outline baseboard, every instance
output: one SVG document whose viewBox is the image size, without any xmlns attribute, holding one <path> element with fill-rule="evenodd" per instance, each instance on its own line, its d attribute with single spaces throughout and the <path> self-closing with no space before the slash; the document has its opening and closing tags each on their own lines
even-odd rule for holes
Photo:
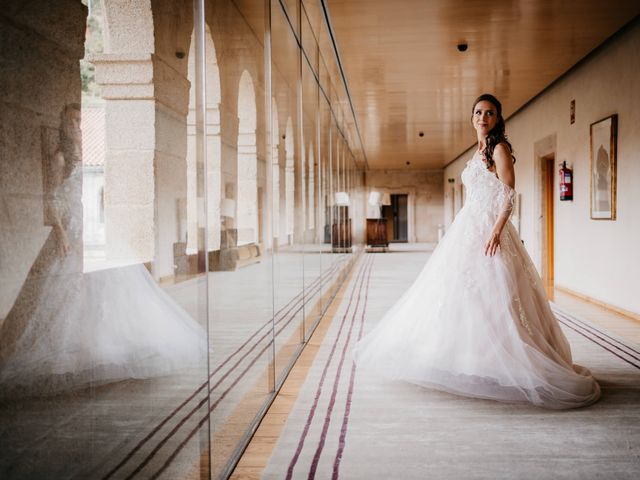
<svg viewBox="0 0 640 480">
<path fill-rule="evenodd" d="M 640 323 L 640 314 L 626 310 L 594 298 L 581 293 L 575 291 L 566 287 L 558 285 L 554 285 L 554 288 L 560 291 L 579 298 L 593 304 L 597 305 L 613 312 L 617 314 L 625 316 L 630 318 Z"/>
</svg>

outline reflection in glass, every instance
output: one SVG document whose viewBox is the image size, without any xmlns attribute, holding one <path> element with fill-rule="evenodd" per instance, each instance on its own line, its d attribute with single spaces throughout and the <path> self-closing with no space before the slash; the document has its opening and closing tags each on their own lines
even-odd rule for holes
<svg viewBox="0 0 640 480">
<path fill-rule="evenodd" d="M 301 120 L 298 115 L 300 63 L 300 51 L 281 3 L 275 0 L 272 3 L 271 22 L 272 41 L 271 62 L 271 84 L 278 122 L 272 127 L 278 132 L 279 144 L 277 159 L 278 169 L 277 179 L 279 198 L 279 213 L 274 220 L 274 232 L 278 232 L 274 257 L 274 305 L 277 321 L 274 332 L 275 344 L 275 376 L 278 383 L 299 352 L 304 338 L 304 321 L 305 309 L 303 269 L 305 217 L 304 213 L 303 168 L 301 129 Z"/>
<path fill-rule="evenodd" d="M 183 447 L 163 426 L 180 418 L 182 436 L 208 423 L 201 406 L 206 396 L 207 335 L 200 305 L 206 300 L 199 285 L 179 284 L 177 257 L 184 254 L 187 181 L 186 143 L 189 89 L 201 89 L 202 79 L 187 83 L 187 60 L 174 52 L 188 52 L 194 27 L 192 15 L 175 16 L 156 23 L 149 21 L 147 31 L 131 28 L 146 13 L 109 1 L 89 3 L 89 9 L 54 3 L 29 5 L 23 15 L 35 18 L 42 14 L 65 20 L 51 25 L 67 43 L 63 53 L 38 32 L 38 21 L 18 34 L 39 46 L 15 53 L 12 75 L 33 79 L 44 66 L 48 82 L 13 84 L 12 95 L 28 104 L 30 95 L 40 99 L 38 105 L 21 111 L 21 124 L 39 144 L 37 153 L 24 135 L 13 137 L 15 155 L 28 163 L 40 182 L 23 177 L 17 182 L 24 198 L 40 198 L 26 207 L 33 212 L 31 223 L 23 222 L 10 226 L 16 238 L 12 253 L 29 269 L 22 274 L 9 273 L 3 280 L 12 285 L 13 297 L 3 301 L 3 319 L 0 329 L 0 419 L 4 428 L 0 474 L 4 478 L 121 477 L 138 473 L 149 476 L 163 472 L 170 476 L 184 475 L 184 462 L 199 457 L 209 446 L 195 442 Z M 165 88 L 178 94 L 161 102 L 141 91 L 138 71 L 170 69 L 174 76 L 166 85 L 157 80 L 155 95 L 162 97 Z M 169 27 L 178 30 L 170 47 L 144 42 Z M 26 249 L 35 232 L 42 240 Z M 81 47 L 84 42 L 85 58 L 78 64 Z M 30 462 L 16 461 L 29 451 Z M 198 275 L 198 262 L 189 273 Z M 182 401 L 184 411 L 175 410 Z M 166 460 L 180 458 L 175 464 Z"/>
<path fill-rule="evenodd" d="M 2 203 L 0 321 L 0 418 L 5 434 L 0 441 L 2 478 L 136 478 L 223 478 L 231 471 L 252 432 L 345 277 L 348 232 L 343 231 L 353 204 L 349 145 L 343 137 L 331 69 L 316 40 L 327 34 L 317 2 L 310 2 L 311 16 L 298 1 L 178 2 L 159 0 L 140 9 L 137 2 L 85 0 L 81 2 L 27 2 L 23 18 L 57 18 L 45 33 L 41 22 L 26 25 L 8 15 L 0 21 L 10 44 L 31 46 L 9 52 L 1 77 L 10 90 L 1 92 L 0 120 L 9 133 L 0 145 L 3 161 L 0 179 Z"/>
<path fill-rule="evenodd" d="M 309 339 L 322 313 L 323 304 L 322 299 L 322 284 L 328 277 L 323 271 L 322 240 L 322 226 L 319 222 L 316 214 L 318 201 L 320 195 L 319 154 L 319 127 L 318 123 L 319 89 L 316 79 L 306 59 L 303 57 L 302 65 L 303 159 L 304 163 L 303 172 L 304 177 L 303 184 L 307 192 L 306 196 L 304 244 L 304 280 L 305 314 L 305 340 Z"/>
<path fill-rule="evenodd" d="M 211 469 L 213 478 L 227 475 L 273 392 L 273 327 L 280 317 L 274 317 L 272 290 L 272 234 L 267 213 L 273 202 L 270 189 L 273 182 L 267 151 L 271 142 L 266 137 L 264 49 L 255 27 L 264 21 L 261 2 L 242 2 L 239 9 L 231 2 L 223 2 L 208 12 L 207 23 L 215 56 L 206 51 L 205 71 L 208 93 L 215 85 L 217 102 L 210 102 L 211 95 L 207 95 L 207 187 L 208 209 L 207 232 L 210 240 L 207 247 L 208 275 L 208 313 L 210 346 L 208 398 L 210 417 Z"/>
</svg>

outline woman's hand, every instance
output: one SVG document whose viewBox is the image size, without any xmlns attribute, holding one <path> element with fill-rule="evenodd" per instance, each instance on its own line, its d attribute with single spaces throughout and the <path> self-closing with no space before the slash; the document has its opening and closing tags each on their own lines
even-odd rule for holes
<svg viewBox="0 0 640 480">
<path fill-rule="evenodd" d="M 67 236 L 63 228 L 61 227 L 55 229 L 57 234 L 58 248 L 59 254 L 64 257 L 68 255 L 71 249 L 71 246 Z"/>
<path fill-rule="evenodd" d="M 500 232 L 494 230 L 485 244 L 485 255 L 493 256 L 497 251 L 500 245 Z"/>
</svg>

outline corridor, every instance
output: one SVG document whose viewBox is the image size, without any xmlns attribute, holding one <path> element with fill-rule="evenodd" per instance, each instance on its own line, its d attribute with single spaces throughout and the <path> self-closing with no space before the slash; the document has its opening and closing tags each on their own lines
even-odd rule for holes
<svg viewBox="0 0 640 480">
<path fill-rule="evenodd" d="M 602 385 L 603 395 L 598 403 L 588 408 L 564 411 L 550 411 L 531 406 L 465 398 L 400 382 L 389 381 L 357 367 L 352 360 L 352 346 L 363 334 L 369 331 L 413 281 L 430 255 L 430 245 L 416 245 L 409 249 L 400 247 L 386 254 L 363 254 L 351 275 L 349 283 L 343 286 L 326 318 L 322 321 L 264 419 L 231 478 L 240 479 L 256 478 L 273 479 L 290 478 L 401 479 L 592 478 L 635 479 L 640 469 L 640 347 L 629 338 L 608 333 L 599 323 L 609 317 L 609 326 L 630 327 L 629 333 L 638 336 L 640 328 L 630 320 L 591 308 L 592 320 L 587 320 L 559 302 L 553 308 L 571 345 L 575 363 L 589 367 Z"/>
</svg>

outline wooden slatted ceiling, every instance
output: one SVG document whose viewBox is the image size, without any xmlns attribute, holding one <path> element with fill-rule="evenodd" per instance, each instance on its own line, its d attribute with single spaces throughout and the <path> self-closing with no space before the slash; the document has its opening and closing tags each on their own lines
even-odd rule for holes
<svg viewBox="0 0 640 480">
<path fill-rule="evenodd" d="M 494 93 L 502 102 L 505 116 L 509 116 L 640 13 L 640 0 L 588 0 L 576 1 L 538 0 L 327 0 L 328 9 L 370 168 L 440 168 L 461 153 L 475 141 L 475 134 L 470 124 L 471 103 L 482 92 Z M 467 52 L 459 52 L 456 46 L 463 41 L 469 43 Z"/>
</svg>

